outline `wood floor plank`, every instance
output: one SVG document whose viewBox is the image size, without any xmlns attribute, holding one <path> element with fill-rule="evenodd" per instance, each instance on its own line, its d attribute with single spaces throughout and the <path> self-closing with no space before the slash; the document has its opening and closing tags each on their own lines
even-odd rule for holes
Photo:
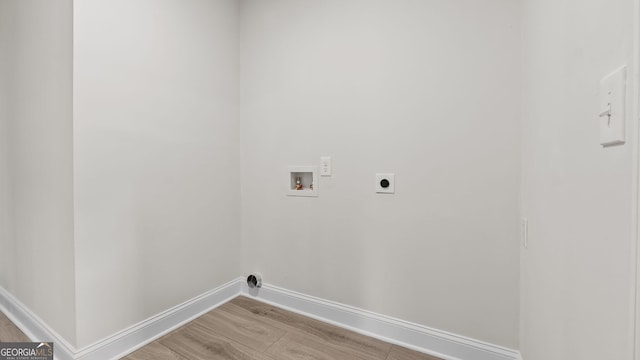
<svg viewBox="0 0 640 360">
<path fill-rule="evenodd" d="M 11 322 L 11 320 L 2 313 L 0 313 L 0 342 L 30 342 L 31 340 L 16 326 Z"/>
<path fill-rule="evenodd" d="M 9 325 L 7 324 L 12 324 L 11 320 L 7 317 L 4 313 L 0 312 L 0 326 Z"/>
<path fill-rule="evenodd" d="M 257 319 L 248 318 L 226 310 L 222 306 L 214 311 L 210 312 L 195 320 L 194 323 L 199 324 L 208 329 L 216 333 L 261 352 L 265 350 L 281 338 L 287 332 L 279 328 Z"/>
<path fill-rule="evenodd" d="M 361 358 L 367 360 L 374 359 L 385 360 L 391 349 L 391 344 L 332 325 L 265 304 L 245 297 L 239 296 L 228 303 L 222 306 L 227 311 L 236 313 L 245 311 L 245 316 L 250 316 L 247 311 L 256 318 L 289 331 L 300 331 L 315 337 L 315 340 L 340 349 L 348 349 Z"/>
<path fill-rule="evenodd" d="M 441 359 L 384 342 L 244 297 L 238 297 L 171 333 L 127 356 L 124 360 L 153 360 L 157 359 L 180 360 L 206 360 L 210 359 L 233 360 L 385 360 L 441 360 Z M 0 342 L 26 342 L 30 341 L 5 315 L 0 313 Z"/>
<path fill-rule="evenodd" d="M 234 360 L 275 360 L 270 357 L 248 347 L 237 343 L 225 337 L 214 334 L 208 329 L 197 323 L 194 323 L 159 341 L 160 343 L 188 360 L 207 359 Z"/>
<path fill-rule="evenodd" d="M 297 360 L 301 359 L 310 360 L 359 360 L 362 358 L 347 350 L 343 350 L 328 346 L 326 344 L 316 341 L 313 336 L 301 333 L 288 333 L 265 352 L 272 357 L 281 360 Z"/>
<path fill-rule="evenodd" d="M 145 346 L 133 353 L 124 358 L 126 360 L 157 360 L 161 359 L 166 360 L 187 360 L 160 343 L 156 341 L 152 343 Z"/>
<path fill-rule="evenodd" d="M 9 324 L 0 326 L 0 342 L 30 342 L 31 340 L 24 334 L 13 324 Z"/>
<path fill-rule="evenodd" d="M 440 360 L 442 359 L 425 354 L 408 349 L 394 345 L 393 345 L 390 353 L 387 360 Z"/>
</svg>

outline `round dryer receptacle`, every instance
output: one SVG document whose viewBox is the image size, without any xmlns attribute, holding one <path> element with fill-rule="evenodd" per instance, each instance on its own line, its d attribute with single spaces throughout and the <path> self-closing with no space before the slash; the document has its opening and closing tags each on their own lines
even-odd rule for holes
<svg viewBox="0 0 640 360">
<path fill-rule="evenodd" d="M 262 285 L 262 276 L 258 273 L 251 273 L 247 278 L 247 284 L 249 288 L 260 288 Z"/>
</svg>

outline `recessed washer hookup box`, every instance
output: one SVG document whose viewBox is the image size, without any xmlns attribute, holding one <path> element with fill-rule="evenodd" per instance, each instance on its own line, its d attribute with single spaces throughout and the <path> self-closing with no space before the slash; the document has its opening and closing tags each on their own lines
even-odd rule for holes
<svg viewBox="0 0 640 360">
<path fill-rule="evenodd" d="M 53 342 L 5 342 L 0 344 L 0 360 L 53 360 Z"/>
</svg>

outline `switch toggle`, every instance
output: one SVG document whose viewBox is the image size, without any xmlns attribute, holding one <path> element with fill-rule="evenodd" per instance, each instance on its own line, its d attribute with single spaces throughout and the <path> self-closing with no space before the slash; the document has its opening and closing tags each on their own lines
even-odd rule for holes
<svg viewBox="0 0 640 360">
<path fill-rule="evenodd" d="M 600 84 L 599 121 L 600 143 L 603 147 L 625 144 L 625 121 L 626 99 L 626 66 L 623 66 L 601 80 Z"/>
</svg>

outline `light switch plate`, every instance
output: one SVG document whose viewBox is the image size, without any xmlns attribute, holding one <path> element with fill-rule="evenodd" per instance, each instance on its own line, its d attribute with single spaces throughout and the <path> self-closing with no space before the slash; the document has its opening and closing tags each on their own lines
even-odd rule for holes
<svg viewBox="0 0 640 360">
<path fill-rule="evenodd" d="M 626 66 L 623 66 L 601 80 L 600 84 L 599 119 L 600 144 L 604 147 L 623 144 L 625 143 L 625 121 L 626 99 L 626 83 L 627 75 Z"/>
<path fill-rule="evenodd" d="M 320 158 L 320 164 L 321 162 L 320 169 L 320 176 L 331 176 L 332 172 L 331 165 L 331 157 L 325 156 L 324 156 Z"/>
</svg>

